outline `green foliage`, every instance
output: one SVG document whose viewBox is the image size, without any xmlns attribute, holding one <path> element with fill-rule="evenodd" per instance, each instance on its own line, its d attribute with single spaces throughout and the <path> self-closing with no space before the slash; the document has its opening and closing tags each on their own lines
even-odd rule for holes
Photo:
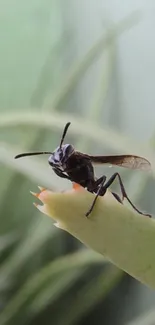
<svg viewBox="0 0 155 325">
<path fill-rule="evenodd" d="M 96 147 L 103 150 L 107 146 L 114 150 L 130 151 L 131 147 L 136 153 L 145 154 L 147 150 L 152 158 L 152 152 L 149 147 L 140 149 L 136 144 L 110 128 L 102 129 L 99 122 L 110 85 L 114 64 L 116 38 L 126 29 L 133 25 L 135 17 L 131 16 L 117 25 L 110 28 L 89 51 L 81 61 L 73 64 L 69 70 L 63 65 L 63 55 L 65 48 L 71 47 L 71 36 L 63 32 L 61 5 L 61 1 L 32 1 L 22 2 L 18 0 L 16 4 L 11 1 L 3 2 L 0 21 L 1 41 L 0 47 L 1 57 L 0 65 L 1 73 L 0 120 L 0 159 L 1 163 L 0 176 L 0 212 L 1 224 L 0 247 L 1 252 L 0 261 L 0 281 L 1 307 L 0 324 L 10 325 L 17 324 L 35 324 L 38 319 L 47 324 L 74 324 L 87 314 L 102 300 L 102 304 L 110 293 L 121 281 L 123 273 L 104 261 L 93 252 L 83 251 L 77 242 L 68 235 L 53 226 L 51 220 L 40 215 L 33 206 L 29 190 L 34 190 L 38 184 L 53 189 L 60 189 L 69 185 L 52 174 L 46 162 L 46 158 L 34 158 L 17 161 L 13 159 L 14 155 L 25 150 L 50 149 L 55 148 L 59 140 L 62 128 L 67 120 L 71 119 L 72 125 L 69 132 L 75 144 L 78 138 L 77 146 L 82 149 L 92 148 L 91 143 L 95 143 Z M 105 50 L 108 54 L 108 60 L 104 62 L 99 82 L 91 96 L 91 105 L 80 119 L 74 109 L 69 113 L 67 107 L 71 99 L 74 104 L 73 93 L 89 68 Z M 141 196 L 144 188 L 137 188 L 137 196 Z"/>
</svg>

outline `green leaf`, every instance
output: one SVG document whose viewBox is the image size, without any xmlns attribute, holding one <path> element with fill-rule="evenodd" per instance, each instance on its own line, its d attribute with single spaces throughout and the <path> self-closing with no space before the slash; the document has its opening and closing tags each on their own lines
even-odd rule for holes
<svg viewBox="0 0 155 325">
<path fill-rule="evenodd" d="M 95 195 L 87 191 L 80 187 L 79 190 L 73 190 L 60 193 L 51 192 L 47 190 L 43 190 L 37 196 L 45 205 L 37 205 L 39 210 L 56 220 L 56 226 L 68 232 L 83 243 L 108 259 L 117 266 L 143 283 L 155 289 L 155 221 L 147 216 L 143 216 L 128 209 L 125 205 L 118 203 L 111 193 L 112 192 L 107 192 L 103 197 L 99 197 L 93 210 L 90 216 L 86 219 L 85 215 L 91 205 Z"/>
<path fill-rule="evenodd" d="M 76 295 L 70 298 L 66 299 L 61 309 L 61 314 L 57 316 L 57 325 L 69 325 L 73 324 L 78 321 L 90 311 L 91 312 L 93 307 L 102 300 L 104 304 L 104 298 L 106 298 L 112 289 L 116 287 L 122 278 L 123 272 L 120 270 L 110 265 L 105 271 L 98 276 L 92 279 L 81 288 L 77 291 Z M 72 305 L 71 309 L 66 307 Z M 66 309 L 68 310 L 66 314 Z"/>
<path fill-rule="evenodd" d="M 25 284 L 21 289 L 14 297 L 6 307 L 0 316 L 0 324 L 7 324 L 8 321 L 17 314 L 19 310 L 31 296 L 35 294 L 41 288 L 48 283 L 52 283 L 52 279 L 54 279 L 60 272 L 60 275 L 67 271 L 72 270 L 73 276 L 72 280 L 76 278 L 82 273 L 76 272 L 82 268 L 88 266 L 89 264 L 100 263 L 104 263 L 104 260 L 98 255 L 91 252 L 86 251 L 82 251 L 77 253 L 71 254 L 67 256 L 59 258 L 49 264 L 36 274 L 33 275 Z M 64 282 L 66 281 L 66 286 L 69 280 L 67 272 L 65 277 Z M 51 295 L 55 292 L 55 288 L 53 286 L 53 292 L 52 290 Z M 61 287 L 59 287 L 59 291 L 61 292 Z M 62 292 L 64 289 L 62 286 Z M 73 273 L 75 269 L 75 274 Z M 59 284 L 57 282 L 56 286 Z"/>
<path fill-rule="evenodd" d="M 67 121 L 71 121 L 72 124 L 68 132 L 72 135 L 78 135 L 84 136 L 102 145 L 107 145 L 115 150 L 123 150 L 125 153 L 130 152 L 137 154 L 142 154 L 149 158 L 150 157 L 154 161 L 154 154 L 150 146 L 144 143 L 135 142 L 136 140 L 128 137 L 121 133 L 112 129 L 113 128 L 104 127 L 104 129 L 100 126 L 90 121 L 85 120 L 83 124 L 83 118 L 70 114 L 64 114 L 56 112 L 52 112 L 52 114 L 45 112 L 41 113 L 28 111 L 26 113 L 15 112 L 9 115 L 5 114 L 1 115 L 0 128 L 9 127 L 27 126 L 31 127 L 36 127 L 49 130 L 52 128 L 55 130 L 62 130 Z"/>
</svg>

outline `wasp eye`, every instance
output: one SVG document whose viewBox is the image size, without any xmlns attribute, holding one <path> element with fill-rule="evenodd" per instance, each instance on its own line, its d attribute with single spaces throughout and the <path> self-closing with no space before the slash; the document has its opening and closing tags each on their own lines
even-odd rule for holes
<svg viewBox="0 0 155 325">
<path fill-rule="evenodd" d="M 52 167 L 54 163 L 53 155 L 52 155 L 48 158 L 48 162 Z"/>
<path fill-rule="evenodd" d="M 62 160 L 63 156 L 63 152 L 61 150 L 60 155 L 60 160 Z"/>
</svg>

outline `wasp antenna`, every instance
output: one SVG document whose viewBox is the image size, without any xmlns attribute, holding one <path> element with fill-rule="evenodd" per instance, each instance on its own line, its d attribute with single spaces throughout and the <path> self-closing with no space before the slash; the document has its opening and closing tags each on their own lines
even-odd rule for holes
<svg viewBox="0 0 155 325">
<path fill-rule="evenodd" d="M 69 126 L 70 126 L 71 122 L 68 122 L 65 126 L 62 136 L 60 143 L 60 148 L 61 148 L 65 137 Z"/>
<path fill-rule="evenodd" d="M 46 153 L 46 151 L 44 152 L 39 152 L 25 153 L 19 154 L 14 157 L 14 159 L 16 159 L 27 156 L 33 156 L 37 155 L 50 154 L 48 155 L 54 154 L 52 152 L 48 152 L 48 150 Z"/>
</svg>

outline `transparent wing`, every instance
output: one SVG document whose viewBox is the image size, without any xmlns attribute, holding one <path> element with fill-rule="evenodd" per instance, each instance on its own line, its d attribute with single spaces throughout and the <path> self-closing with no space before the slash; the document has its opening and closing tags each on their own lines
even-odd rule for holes
<svg viewBox="0 0 155 325">
<path fill-rule="evenodd" d="M 133 155 L 113 155 L 111 156 L 89 156 L 89 157 L 93 164 L 108 164 L 115 165 L 126 168 L 133 169 L 147 170 L 151 170 L 151 166 L 150 162 L 146 159 L 145 158 Z"/>
</svg>

